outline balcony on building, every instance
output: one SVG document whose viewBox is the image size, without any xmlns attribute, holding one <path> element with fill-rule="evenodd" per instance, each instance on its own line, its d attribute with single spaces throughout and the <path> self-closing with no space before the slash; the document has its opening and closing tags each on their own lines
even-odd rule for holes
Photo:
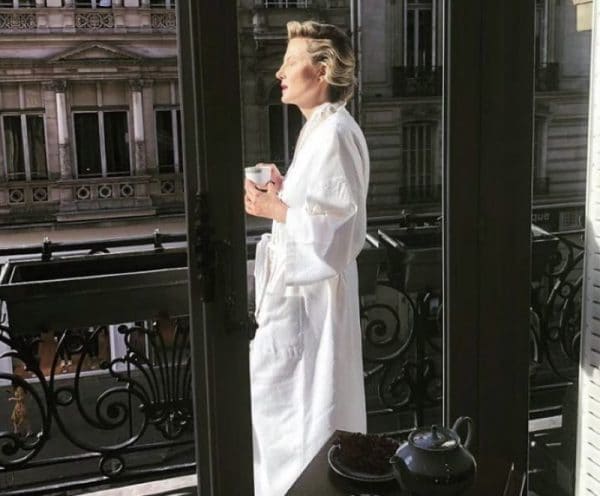
<svg viewBox="0 0 600 496">
<path fill-rule="evenodd" d="M 12 396 L 17 387 L 24 388 L 31 433 L 18 434 L 0 456 L 0 477 L 5 495 L 44 494 L 50 487 L 68 489 L 116 486 L 191 474 L 195 471 L 193 445 L 185 234 L 155 234 L 136 238 L 65 243 L 46 241 L 36 246 L 0 248 L 0 355 L 0 389 Z M 417 422 L 434 423 L 441 410 L 442 337 L 441 324 L 441 219 L 406 213 L 393 219 L 371 219 L 363 252 L 358 256 L 359 286 L 364 337 L 365 382 L 370 432 L 408 433 Z M 529 333 L 532 345 L 530 426 L 532 441 L 541 431 L 548 440 L 560 436 L 560 429 L 549 427 L 545 419 L 565 416 L 564 391 L 578 370 L 578 353 L 562 345 L 570 340 L 573 329 L 568 325 L 581 309 L 579 300 L 561 289 L 581 280 L 581 232 L 551 233 L 534 226 L 532 230 L 532 324 L 522 332 Z M 414 363 L 427 360 L 423 367 L 415 366 L 428 374 L 421 379 L 403 375 L 403 363 Z M 247 232 L 249 258 L 260 235 L 260 229 Z M 8 423 L 12 408 L 1 408 L 0 418 Z M 421 193 L 439 195 L 439 187 Z M 533 467 L 539 454 L 534 450 Z M 72 463 L 67 476 L 66 463 Z"/>
<path fill-rule="evenodd" d="M 394 66 L 392 69 L 392 82 L 393 96 L 398 97 L 411 97 L 442 96 L 442 83 L 443 75 L 441 66 Z"/>
</svg>

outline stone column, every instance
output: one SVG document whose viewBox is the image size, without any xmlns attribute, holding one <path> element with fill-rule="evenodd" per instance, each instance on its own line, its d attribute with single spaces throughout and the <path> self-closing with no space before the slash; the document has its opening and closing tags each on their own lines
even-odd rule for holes
<svg viewBox="0 0 600 496">
<path fill-rule="evenodd" d="M 71 145 L 69 131 L 65 92 L 66 92 L 66 80 L 57 80 L 50 83 L 50 88 L 55 92 L 59 151 L 60 175 L 61 179 L 71 179 L 73 176 L 71 154 Z"/>
<path fill-rule="evenodd" d="M 132 95 L 132 108 L 134 135 L 134 150 L 135 170 L 136 174 L 146 174 L 146 168 L 145 140 L 144 131 L 143 106 L 142 90 L 143 86 L 143 80 L 133 80 L 129 82 Z"/>
</svg>

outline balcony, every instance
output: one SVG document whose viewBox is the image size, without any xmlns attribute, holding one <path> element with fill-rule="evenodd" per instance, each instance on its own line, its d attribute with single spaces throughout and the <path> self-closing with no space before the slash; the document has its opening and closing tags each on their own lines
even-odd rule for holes
<svg viewBox="0 0 600 496">
<path fill-rule="evenodd" d="M 0 226 L 8 223 L 49 221 L 88 220 L 99 218 L 133 217 L 163 213 L 181 213 L 183 209 L 183 179 L 181 174 L 162 174 L 154 176 L 127 176 L 100 178 L 88 178 L 54 181 L 12 181 L 0 183 Z"/>
<path fill-rule="evenodd" d="M 393 97 L 411 97 L 442 96 L 442 83 L 443 75 L 441 66 L 427 67 L 420 67 L 396 66 L 392 68 Z"/>
<path fill-rule="evenodd" d="M 81 33 L 102 33 L 127 32 L 162 33 L 169 32 L 175 35 L 176 25 L 176 16 L 174 8 L 174 1 L 153 2 L 132 0 L 114 0 L 110 6 L 97 0 L 82 2 L 66 1 L 54 0 L 14 3 L 10 1 L 0 2 L 0 32 L 6 34 L 26 34 L 31 33 L 46 34 L 50 32 Z"/>
<path fill-rule="evenodd" d="M 0 409 L 0 438 L 5 440 L 0 455 L 0 482 L 5 496 L 47 494 L 51 485 L 53 491 L 137 482 L 194 472 L 189 341 L 187 322 L 187 276 L 184 235 L 170 236 L 156 233 L 153 237 L 56 245 L 49 241 L 38 247 L 0 248 L 0 306 L 0 390 L 26 405 L 29 421 L 11 426 L 10 415 L 15 404 Z M 434 422 L 440 416 L 442 368 L 441 230 L 435 219 L 406 215 L 399 218 L 371 221 L 365 246 L 358 260 L 369 431 L 394 433 L 401 436 L 418 424 Z M 526 331 L 531 338 L 531 418 L 535 423 L 546 416 L 566 415 L 562 397 L 577 377 L 582 249 L 578 233 L 555 235 L 534 227 L 532 233 L 531 325 Z M 248 236 L 249 255 L 258 236 Z"/>
<path fill-rule="evenodd" d="M 536 67 L 535 74 L 535 92 L 546 92 L 559 90 L 559 63 L 547 63 L 545 64 L 541 64 Z"/>
</svg>

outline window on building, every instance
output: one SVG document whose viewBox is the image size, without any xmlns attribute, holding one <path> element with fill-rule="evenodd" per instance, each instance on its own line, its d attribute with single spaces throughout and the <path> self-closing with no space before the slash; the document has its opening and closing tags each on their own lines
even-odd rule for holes
<svg viewBox="0 0 600 496">
<path fill-rule="evenodd" d="M 404 23 L 404 65 L 410 67 L 430 67 L 434 65 L 434 36 L 435 32 L 434 19 L 434 9 L 433 0 L 405 0 Z"/>
<path fill-rule="evenodd" d="M 400 194 L 400 199 L 402 203 L 426 201 L 433 201 L 439 198 L 440 190 L 436 176 L 434 161 L 434 124 L 430 122 L 404 124 L 402 134 L 402 184 Z"/>
<path fill-rule="evenodd" d="M 535 31 L 535 56 L 536 66 L 538 67 L 546 63 L 548 58 L 547 56 L 548 8 L 548 4 L 547 0 L 536 0 Z"/>
<path fill-rule="evenodd" d="M 180 111 L 177 109 L 156 110 L 156 126 L 157 148 L 159 171 L 162 173 L 179 172 L 182 162 L 181 120 Z"/>
<path fill-rule="evenodd" d="M 86 8 L 108 8 L 112 7 L 112 0 L 75 0 L 75 7 Z"/>
<path fill-rule="evenodd" d="M 35 7 L 35 0 L 0 0 L 0 8 L 22 8 Z"/>
<path fill-rule="evenodd" d="M 279 103 L 273 103 L 269 105 L 269 123 L 270 155 L 271 159 L 283 173 L 287 170 L 292 161 L 297 139 L 303 123 L 303 118 L 301 113 L 297 107 L 293 105 L 287 105 Z"/>
<path fill-rule="evenodd" d="M 264 7 L 271 8 L 306 8 L 310 6 L 313 0 L 264 0 Z"/>
<path fill-rule="evenodd" d="M 541 116 L 536 116 L 534 123 L 534 144 L 533 189 L 533 194 L 534 196 L 545 194 L 549 192 L 549 177 L 547 177 L 546 166 L 547 155 L 546 151 L 547 145 L 547 128 L 548 124 L 546 118 Z"/>
<path fill-rule="evenodd" d="M 76 150 L 78 177 L 102 177 L 127 175 L 131 174 L 127 115 L 127 111 L 101 111 L 97 112 L 78 112 L 74 114 L 75 144 Z"/>
<path fill-rule="evenodd" d="M 2 119 L 2 125 L 4 137 L 4 159 L 6 166 L 6 173 L 8 180 L 34 180 L 47 178 L 47 163 L 44 120 L 43 115 L 31 114 L 22 114 L 20 115 L 4 115 Z"/>
<path fill-rule="evenodd" d="M 175 6 L 176 1 L 174 0 L 150 0 L 150 7 L 153 8 L 174 8 Z"/>
</svg>

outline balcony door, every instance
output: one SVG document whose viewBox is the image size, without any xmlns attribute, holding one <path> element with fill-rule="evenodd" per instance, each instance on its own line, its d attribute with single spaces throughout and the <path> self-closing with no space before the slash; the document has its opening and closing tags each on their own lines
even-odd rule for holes
<svg viewBox="0 0 600 496">
<path fill-rule="evenodd" d="M 472 494 L 499 494 L 513 471 L 518 478 L 527 471 L 528 361 L 531 174 L 533 131 L 533 56 L 535 3 L 518 0 L 445 0 L 442 36 L 445 48 L 443 203 L 444 384 L 443 413 L 439 419 L 448 424 L 461 415 L 473 416 L 476 426 L 473 449 L 478 461 L 479 478 Z M 252 466 L 245 284 L 245 240 L 242 200 L 242 160 L 237 40 L 236 7 L 234 2 L 197 2 L 190 0 L 178 2 L 181 71 L 186 199 L 189 247 L 191 324 L 193 341 L 196 420 L 196 445 L 200 495 L 252 494 Z M 393 88 L 377 78 L 384 72 L 368 54 L 368 35 L 376 45 L 378 33 L 363 27 L 363 70 L 374 69 L 372 88 L 381 88 L 381 95 L 374 94 L 370 105 L 385 112 L 384 92 Z M 427 48 L 428 5 L 438 2 L 407 2 L 417 9 L 423 37 L 412 36 Z M 386 184 L 381 173 L 378 193 L 382 202 L 397 201 L 397 186 Z M 364 22 L 384 16 L 378 9 L 370 9 L 362 18 Z M 395 114 L 382 112 L 383 128 Z M 408 140 L 427 135 L 406 130 Z M 420 177 L 428 179 L 426 167 Z M 426 102 L 428 95 L 416 96 Z"/>
</svg>

